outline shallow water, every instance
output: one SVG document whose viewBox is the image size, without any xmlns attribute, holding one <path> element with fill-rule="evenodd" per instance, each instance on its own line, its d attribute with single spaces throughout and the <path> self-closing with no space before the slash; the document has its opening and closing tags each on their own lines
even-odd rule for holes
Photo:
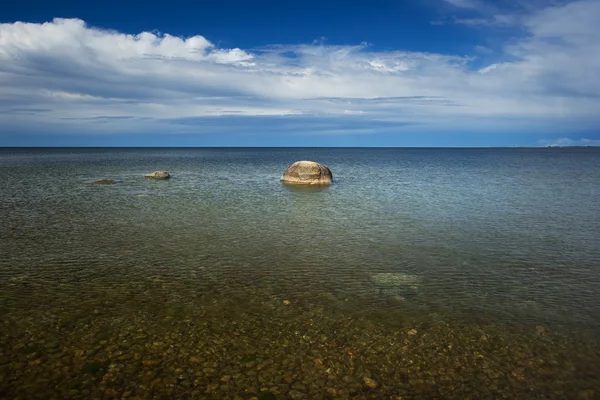
<svg viewBox="0 0 600 400">
<path fill-rule="evenodd" d="M 285 398 L 594 398 L 600 397 L 600 232 L 600 150 L 578 149 L 0 149 L 0 397 L 15 398 Z M 310 190 L 282 185 L 278 179 L 289 164 L 302 158 L 322 162 L 332 169 L 335 182 L 331 187 Z M 145 180 L 143 174 L 159 169 L 168 169 L 173 178 L 167 181 Z M 115 185 L 91 185 L 99 178 L 119 179 Z"/>
</svg>

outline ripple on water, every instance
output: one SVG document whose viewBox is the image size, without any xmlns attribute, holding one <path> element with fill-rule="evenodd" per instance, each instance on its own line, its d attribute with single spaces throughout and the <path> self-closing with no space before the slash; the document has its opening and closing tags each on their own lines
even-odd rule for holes
<svg viewBox="0 0 600 400">
<path fill-rule="evenodd" d="M 0 394 L 9 398 L 189 398 L 270 398 L 465 398 L 596 398 L 600 392 L 600 356 L 597 288 L 600 283 L 598 241 L 600 177 L 597 153 L 546 153 L 537 151 L 433 150 L 321 150 L 317 149 L 243 150 L 115 150 L 0 151 L 0 168 L 10 169 L 0 187 Z M 310 190 L 283 185 L 277 180 L 291 161 L 318 158 L 332 169 L 337 181 L 329 187 Z M 143 180 L 144 172 L 165 168 L 174 176 L 167 183 Z M 94 178 L 118 178 L 119 185 L 90 185 Z"/>
</svg>

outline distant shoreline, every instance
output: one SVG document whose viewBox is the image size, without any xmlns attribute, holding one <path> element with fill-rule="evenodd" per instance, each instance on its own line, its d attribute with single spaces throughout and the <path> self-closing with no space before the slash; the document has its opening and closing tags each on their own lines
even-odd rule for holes
<svg viewBox="0 0 600 400">
<path fill-rule="evenodd" d="M 548 146 L 544 146 L 544 148 L 589 148 L 600 147 L 600 146 L 588 145 L 584 146 L 580 145 L 578 146 L 574 146 L 564 145 L 566 146 L 560 145 L 546 145 Z"/>
<path fill-rule="evenodd" d="M 99 149 L 414 149 L 420 150 L 433 149 L 508 149 L 540 149 L 559 148 L 563 149 L 592 148 L 600 148 L 598 145 L 575 146 L 549 145 L 544 146 L 438 146 L 425 147 L 423 146 L 364 146 L 360 147 L 350 146 L 0 146 L 0 150 L 17 149 L 84 149 L 88 150 Z"/>
</svg>

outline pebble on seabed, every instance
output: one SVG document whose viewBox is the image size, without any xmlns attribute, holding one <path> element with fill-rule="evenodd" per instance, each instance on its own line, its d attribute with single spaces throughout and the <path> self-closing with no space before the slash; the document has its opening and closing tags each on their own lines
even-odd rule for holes
<svg viewBox="0 0 600 400">
<path fill-rule="evenodd" d="M 376 389 L 378 385 L 378 383 L 372 379 L 368 377 L 364 377 L 363 380 L 365 385 L 370 388 L 372 389 Z"/>
<path fill-rule="evenodd" d="M 367 316 L 361 317 L 345 315 L 312 300 L 318 297 L 310 292 L 291 301 L 260 290 L 238 293 L 218 302 L 210 296 L 185 308 L 145 308 L 145 304 L 157 304 L 156 284 L 150 279 L 136 299 L 137 309 L 112 300 L 112 296 L 89 296 L 102 301 L 82 305 L 77 316 L 72 314 L 73 307 L 11 311 L 0 319 L 0 393 L 8 398 L 35 398 L 41 392 L 49 398 L 75 399 L 112 397 L 129 398 L 255 398 L 265 400 L 276 398 L 308 399 L 319 398 L 349 398 L 374 399 L 404 397 L 420 399 L 435 398 L 453 399 L 476 398 L 572 398 L 593 399 L 600 391 L 600 381 L 591 378 L 600 364 L 599 353 L 588 349 L 600 349 L 598 336 L 578 336 L 577 341 L 541 327 L 466 323 L 461 319 L 425 324 L 407 313 L 400 328 Z M 152 303 L 143 302 L 145 292 Z M 239 295 L 239 304 L 230 300 Z M 291 307 L 281 307 L 285 300 Z"/>
</svg>

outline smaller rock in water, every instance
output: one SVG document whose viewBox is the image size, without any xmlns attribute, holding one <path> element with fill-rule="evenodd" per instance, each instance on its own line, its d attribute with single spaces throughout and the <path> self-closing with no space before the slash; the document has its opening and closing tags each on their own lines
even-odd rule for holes
<svg viewBox="0 0 600 400">
<path fill-rule="evenodd" d="M 117 181 L 113 179 L 100 179 L 93 182 L 91 183 L 96 184 L 113 184 L 117 183 Z"/>
<path fill-rule="evenodd" d="M 161 170 L 163 171 L 156 171 L 145 175 L 146 178 L 153 179 L 162 180 L 171 178 L 170 177 L 170 175 L 168 171 Z"/>
</svg>

